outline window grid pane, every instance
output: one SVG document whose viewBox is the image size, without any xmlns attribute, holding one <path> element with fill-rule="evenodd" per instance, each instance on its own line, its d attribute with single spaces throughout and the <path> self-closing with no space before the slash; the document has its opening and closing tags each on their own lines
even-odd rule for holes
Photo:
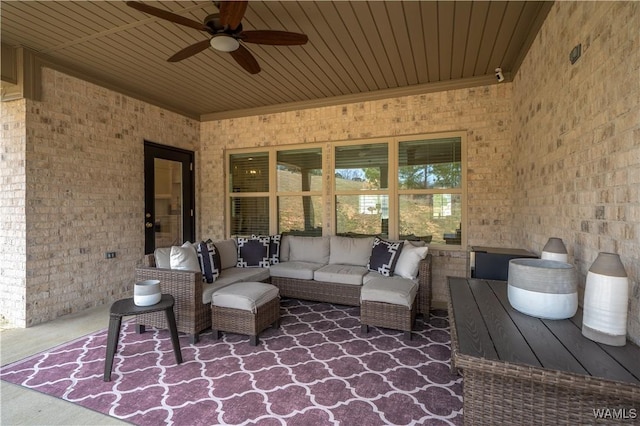
<svg viewBox="0 0 640 426">
<path fill-rule="evenodd" d="M 461 188 L 461 138 L 445 138 L 443 139 L 408 141 L 399 143 L 398 182 L 398 189 L 406 189 Z"/>
<path fill-rule="evenodd" d="M 233 154 L 230 157 L 230 177 L 229 182 L 230 188 L 230 192 L 236 193 L 241 192 L 269 192 L 269 152 L 261 152 L 263 153 Z"/>
<path fill-rule="evenodd" d="M 292 192 L 313 191 L 320 192 L 322 189 L 322 148 L 314 148 L 312 149 L 303 149 L 282 151 L 278 151 L 277 156 L 277 188 L 278 192 Z"/>
<path fill-rule="evenodd" d="M 278 232 L 281 233 L 285 232 L 296 235 L 309 235 L 318 236 L 322 235 L 322 213 L 323 209 L 321 196 L 278 196 Z"/>
<path fill-rule="evenodd" d="M 378 143 L 376 144 L 368 144 L 341 146 L 335 147 L 335 187 L 336 191 L 370 190 L 381 189 L 388 189 L 388 143 Z"/>
<path fill-rule="evenodd" d="M 232 236 L 244 236 L 254 234 L 269 234 L 269 197 L 230 197 L 231 215 L 230 232 Z"/>
<path fill-rule="evenodd" d="M 388 236 L 389 206 L 389 199 L 388 195 L 374 194 L 364 194 L 360 195 L 340 195 L 336 196 L 336 231 L 338 235 L 351 234 L 360 234 Z"/>
<path fill-rule="evenodd" d="M 399 196 L 399 232 L 402 238 L 416 237 L 423 240 L 429 240 L 434 244 L 461 245 L 462 199 L 461 194 L 404 194 Z"/>
</svg>

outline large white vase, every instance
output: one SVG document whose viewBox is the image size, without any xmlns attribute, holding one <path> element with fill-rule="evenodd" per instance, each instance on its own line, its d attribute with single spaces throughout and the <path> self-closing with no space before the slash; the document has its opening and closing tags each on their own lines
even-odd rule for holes
<svg viewBox="0 0 640 426">
<path fill-rule="evenodd" d="M 578 293 L 577 274 L 574 266 L 565 262 L 543 259 L 522 258 L 509 260 L 508 287 L 508 299 L 513 308 L 527 315 L 545 319 L 565 319 L 574 316 L 578 307 Z"/>
<path fill-rule="evenodd" d="M 613 346 L 622 346 L 626 344 L 626 337 L 629 293 L 628 288 L 628 277 L 618 254 L 601 252 L 596 259 L 589 270 L 586 279 L 583 312 L 582 334 L 591 340 Z"/>
</svg>

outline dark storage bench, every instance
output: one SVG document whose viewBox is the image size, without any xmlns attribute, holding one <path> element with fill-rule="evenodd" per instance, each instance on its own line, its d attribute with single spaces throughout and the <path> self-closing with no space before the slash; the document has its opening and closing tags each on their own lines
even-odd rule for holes
<svg viewBox="0 0 640 426">
<path fill-rule="evenodd" d="M 502 280 L 506 281 L 508 278 L 509 260 L 516 258 L 537 258 L 538 256 L 533 253 L 523 249 L 473 246 L 472 249 L 472 258 L 474 259 L 471 270 L 472 277 L 482 279 Z"/>
<path fill-rule="evenodd" d="M 624 347 L 614 347 L 596 343 L 581 335 L 582 310 L 569 320 L 542 320 L 515 311 L 508 302 L 506 282 L 452 277 L 448 277 L 448 305 L 452 345 L 452 369 L 460 369 L 464 378 L 463 387 L 464 424 L 592 424 L 603 418 L 616 423 L 636 423 L 640 417 L 640 348 L 629 341 Z"/>
</svg>

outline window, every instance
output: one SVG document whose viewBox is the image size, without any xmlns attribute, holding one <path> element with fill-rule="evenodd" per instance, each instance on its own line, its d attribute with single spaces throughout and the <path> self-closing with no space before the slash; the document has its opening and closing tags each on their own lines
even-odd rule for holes
<svg viewBox="0 0 640 426">
<path fill-rule="evenodd" d="M 336 231 L 337 235 L 354 234 L 373 234 L 389 236 L 389 143 L 375 143 L 373 144 L 363 144 L 336 146 L 334 150 L 335 181 L 335 213 Z"/>
<path fill-rule="evenodd" d="M 229 160 L 230 175 L 229 179 L 230 215 L 230 232 L 232 236 L 255 234 L 269 234 L 269 152 L 259 153 L 240 153 L 230 155 Z"/>
<path fill-rule="evenodd" d="M 227 215 L 231 235 L 270 234 L 285 232 L 300 235 L 351 235 L 356 234 L 379 235 L 394 239 L 420 239 L 434 244 L 463 245 L 463 232 L 465 196 L 463 189 L 464 168 L 463 133 L 451 133 L 446 135 L 390 138 L 378 141 L 285 147 L 272 147 L 250 152 L 245 150 L 230 152 L 228 158 L 230 174 L 228 189 L 231 203 Z M 322 229 L 326 222 L 334 232 Z"/>
<path fill-rule="evenodd" d="M 414 237 L 436 243 L 461 245 L 462 201 L 462 178 L 461 137 L 400 141 L 398 147 L 398 183 L 399 235 Z"/>
<path fill-rule="evenodd" d="M 286 232 L 298 235 L 322 236 L 322 214 L 323 210 L 322 199 L 322 149 L 318 148 L 283 150 L 277 151 L 277 194 L 278 232 Z"/>
</svg>

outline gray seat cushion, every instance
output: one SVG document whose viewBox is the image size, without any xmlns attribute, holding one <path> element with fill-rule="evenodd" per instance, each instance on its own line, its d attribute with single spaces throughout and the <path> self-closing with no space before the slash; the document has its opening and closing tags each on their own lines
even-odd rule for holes
<svg viewBox="0 0 640 426">
<path fill-rule="evenodd" d="M 269 268 L 242 268 L 232 267 L 223 270 L 218 278 L 211 284 L 204 284 L 203 287 L 203 297 L 202 295 L 203 304 L 210 303 L 212 294 L 217 290 L 232 284 L 240 282 L 257 281 L 262 281 L 266 280 L 270 277 Z"/>
<path fill-rule="evenodd" d="M 320 263 L 296 261 L 291 261 L 287 262 L 283 262 L 273 265 L 269 269 L 271 277 L 277 277 L 297 279 L 303 279 L 312 280 L 314 276 L 315 271 L 325 265 Z"/>
<path fill-rule="evenodd" d="M 416 296 L 418 288 L 418 284 L 409 279 L 397 277 L 382 277 L 368 280 L 362 287 L 360 301 L 371 301 L 387 303 L 409 307 L 410 308 Z"/>
<path fill-rule="evenodd" d="M 314 280 L 327 282 L 348 284 L 353 285 L 362 285 L 364 276 L 366 275 L 368 271 L 366 267 L 360 266 L 337 264 L 329 264 L 315 271 L 314 276 Z"/>
</svg>

